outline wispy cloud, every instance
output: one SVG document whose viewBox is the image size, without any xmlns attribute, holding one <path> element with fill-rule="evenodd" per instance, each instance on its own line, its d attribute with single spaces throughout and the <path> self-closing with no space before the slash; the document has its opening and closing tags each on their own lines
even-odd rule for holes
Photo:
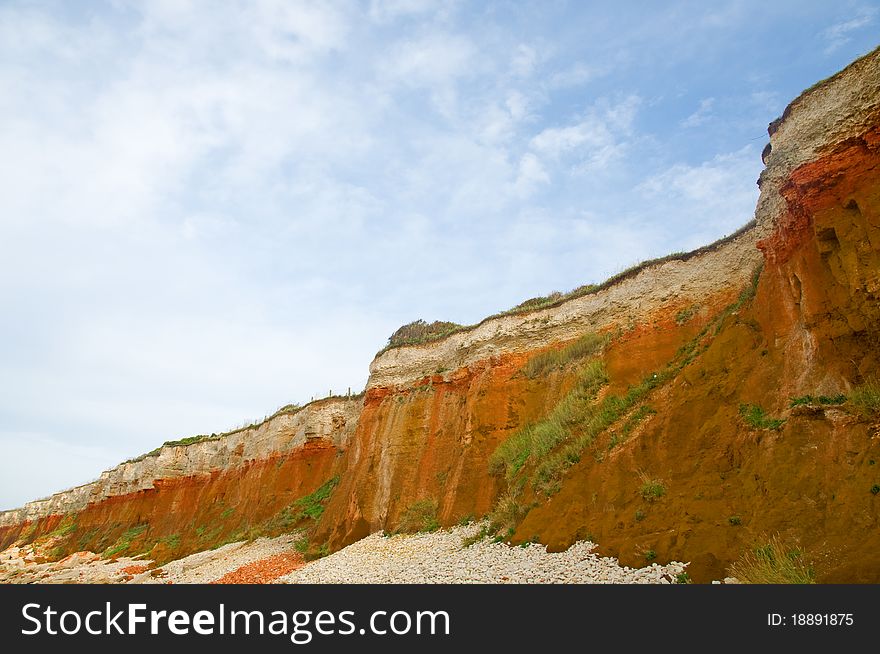
<svg viewBox="0 0 880 654">
<path fill-rule="evenodd" d="M 586 111 L 585 115 L 575 123 L 560 127 L 546 128 L 532 138 L 529 145 L 532 150 L 546 160 L 569 165 L 568 170 L 582 172 L 607 166 L 625 150 L 627 138 L 631 135 L 632 124 L 641 101 L 638 96 L 632 95 L 616 103 L 612 103 L 604 99 L 598 101 Z"/>
<path fill-rule="evenodd" d="M 860 7 L 856 12 L 854 17 L 834 24 L 822 31 L 821 36 L 826 44 L 824 51 L 827 54 L 831 54 L 850 41 L 853 33 L 873 24 L 878 12 L 877 7 Z"/>
<path fill-rule="evenodd" d="M 700 126 L 707 122 L 711 117 L 713 107 L 715 103 L 715 99 L 711 97 L 701 100 L 697 109 L 681 122 L 682 127 L 691 128 Z"/>
</svg>

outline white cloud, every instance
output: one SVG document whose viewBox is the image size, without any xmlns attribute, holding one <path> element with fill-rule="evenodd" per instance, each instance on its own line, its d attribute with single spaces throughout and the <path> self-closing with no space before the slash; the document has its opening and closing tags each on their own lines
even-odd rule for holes
<svg viewBox="0 0 880 654">
<path fill-rule="evenodd" d="M 568 68 L 559 71 L 553 72 L 545 83 L 547 88 L 553 90 L 564 89 L 581 86 L 603 74 L 603 69 L 593 66 L 588 65 L 582 62 L 578 62 Z"/>
<path fill-rule="evenodd" d="M 445 13 L 451 11 L 454 3 L 446 1 L 439 2 L 435 0 L 370 0 L 369 15 L 371 19 L 379 23 L 387 23 L 405 17 L 410 17 L 428 13 Z"/>
<path fill-rule="evenodd" d="M 527 153 L 520 159 L 517 177 L 514 185 L 516 190 L 516 194 L 520 197 L 528 197 L 538 186 L 550 183 L 550 178 L 539 159 L 533 153 Z"/>
<path fill-rule="evenodd" d="M 582 119 L 575 123 L 562 127 L 545 128 L 530 140 L 530 148 L 544 159 L 567 165 L 567 172 L 581 173 L 605 169 L 615 160 L 622 156 L 627 146 L 628 139 L 633 136 L 632 125 L 641 101 L 637 96 L 630 96 L 616 103 L 611 103 L 603 99 L 591 106 Z"/>
<path fill-rule="evenodd" d="M 716 100 L 712 97 L 701 99 L 698 109 L 681 122 L 682 127 L 689 128 L 700 126 L 707 122 L 712 117 L 712 109 Z"/>
<path fill-rule="evenodd" d="M 878 11 L 876 7 L 861 7 L 856 11 L 856 16 L 848 20 L 838 22 L 825 29 L 821 34 L 822 39 L 826 42 L 825 53 L 830 54 L 837 50 L 851 40 L 851 34 L 873 23 Z"/>
<path fill-rule="evenodd" d="M 721 233 L 730 233 L 750 220 L 753 216 L 758 193 L 757 185 L 743 184 L 743 180 L 756 179 L 762 166 L 761 159 L 751 145 L 734 152 L 718 155 L 697 165 L 678 163 L 642 182 L 637 189 L 651 202 L 658 215 L 667 216 L 679 223 L 670 229 L 688 228 L 692 230 L 690 238 L 686 239 L 687 247 L 693 248 L 719 237 Z"/>
</svg>

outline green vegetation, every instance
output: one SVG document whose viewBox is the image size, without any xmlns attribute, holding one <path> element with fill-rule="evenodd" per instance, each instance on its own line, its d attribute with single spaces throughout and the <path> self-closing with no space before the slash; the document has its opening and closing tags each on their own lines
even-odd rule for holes
<svg viewBox="0 0 880 654">
<path fill-rule="evenodd" d="M 458 522 L 458 526 L 466 526 L 474 522 L 475 518 L 473 514 L 469 514 L 462 517 Z"/>
<path fill-rule="evenodd" d="M 68 536 L 77 530 L 76 520 L 71 516 L 65 516 L 56 528 L 51 532 L 48 535 L 52 537 L 60 537 L 62 538 Z"/>
<path fill-rule="evenodd" d="M 479 532 L 462 540 L 462 547 L 466 548 L 476 543 L 481 541 L 494 533 L 493 529 L 488 523 L 482 526 Z"/>
<path fill-rule="evenodd" d="M 529 299 L 515 306 L 506 312 L 512 314 L 523 312 L 535 311 L 552 305 L 561 300 L 563 296 L 562 292 L 555 291 L 546 296 L 542 296 Z"/>
<path fill-rule="evenodd" d="M 179 548 L 181 541 L 180 535 L 175 533 L 168 536 L 162 539 L 162 542 L 170 548 L 170 549 L 175 550 Z"/>
<path fill-rule="evenodd" d="M 259 427 L 272 419 L 284 414 L 294 414 L 301 410 L 303 406 L 296 404 L 288 404 L 281 407 L 270 415 L 264 417 L 260 420 L 247 423 L 237 428 L 219 434 L 215 433 L 207 435 L 199 435 L 187 437 L 175 440 L 170 440 L 165 442 L 160 446 L 142 455 L 127 460 L 122 464 L 137 463 L 149 457 L 158 456 L 163 447 L 187 446 L 197 443 L 218 440 L 245 430 Z"/>
<path fill-rule="evenodd" d="M 877 495 L 880 491 L 880 485 L 876 484 L 873 484 L 870 490 L 873 495 Z"/>
<path fill-rule="evenodd" d="M 225 528 L 223 524 L 201 525 L 194 530 L 202 545 L 214 549 L 229 543 L 245 540 L 254 540 L 261 537 L 272 537 L 301 528 L 307 533 L 317 524 L 325 510 L 326 503 L 339 481 L 339 477 L 335 476 L 329 479 L 313 492 L 298 499 L 283 508 L 266 520 L 256 525 L 248 525 L 221 538 Z M 318 556 L 321 548 L 311 547 L 307 536 L 303 545 L 309 552 L 309 556 Z M 226 508 L 220 516 L 224 519 L 232 515 L 232 508 Z"/>
<path fill-rule="evenodd" d="M 77 550 L 80 551 L 85 550 L 87 545 L 96 537 L 99 531 L 97 527 L 91 527 L 81 534 L 79 536 L 77 543 Z"/>
<path fill-rule="evenodd" d="M 646 514 L 641 510 L 637 510 L 635 513 L 635 520 L 638 522 L 643 521 L 646 516 Z"/>
<path fill-rule="evenodd" d="M 793 407 L 805 405 L 839 405 L 844 403 L 847 399 L 846 395 L 840 394 L 833 396 L 826 396 L 822 395 L 818 396 L 808 395 L 792 398 L 790 402 L 790 407 Z"/>
<path fill-rule="evenodd" d="M 770 430 L 779 430 L 785 422 L 785 419 L 778 419 L 770 418 L 760 406 L 745 404 L 741 404 L 739 408 L 739 412 L 746 424 L 755 429 Z"/>
<path fill-rule="evenodd" d="M 646 561 L 652 561 L 656 559 L 657 557 L 656 551 L 652 549 L 648 549 L 644 554 Z"/>
<path fill-rule="evenodd" d="M 117 540 L 114 544 L 105 550 L 101 555 L 105 558 L 111 558 L 127 551 L 131 546 L 133 541 L 146 531 L 150 525 L 146 524 L 140 524 L 125 531 Z"/>
<path fill-rule="evenodd" d="M 608 394 L 596 403 L 599 389 L 608 382 L 607 373 L 601 360 L 591 359 L 582 365 L 576 385 L 553 409 L 545 418 L 517 430 L 498 446 L 489 459 L 490 473 L 498 475 L 503 474 L 509 486 L 518 492 L 527 486 L 537 493 L 549 496 L 559 491 L 566 470 L 580 461 L 584 451 L 595 444 L 599 436 L 620 420 L 626 419 L 620 430 L 609 438 L 609 450 L 624 440 L 644 418 L 655 411 L 643 402 L 652 391 L 673 379 L 710 345 L 712 336 L 718 334 L 723 324 L 755 297 L 763 266 L 757 266 L 748 285 L 742 290 L 736 301 L 720 312 L 690 341 L 682 346 L 665 367 L 647 375 L 637 384 L 631 386 L 622 394 Z M 643 479 L 643 497 L 652 502 L 665 494 L 666 488 L 660 481 Z M 556 360 L 548 359 L 548 363 L 532 363 L 535 373 L 560 365 L 561 358 Z M 503 496 L 497 505 L 499 509 L 511 499 Z M 600 452 L 593 452 L 595 458 L 599 463 L 605 455 Z"/>
<path fill-rule="evenodd" d="M 675 584 L 690 584 L 691 580 L 687 572 L 682 572 L 677 574 L 675 578 Z"/>
<path fill-rule="evenodd" d="M 618 445 L 626 441 L 633 429 L 645 418 L 650 415 L 656 414 L 656 410 L 647 405 L 641 405 L 629 416 L 617 433 L 613 433 L 609 442 L 608 450 L 612 450 Z"/>
<path fill-rule="evenodd" d="M 815 573 L 813 567 L 805 560 L 803 551 L 796 549 L 790 549 L 784 546 L 778 537 L 774 536 L 764 543 L 755 548 L 744 553 L 737 562 L 730 567 L 729 572 L 741 582 L 749 584 L 815 584 Z"/>
<path fill-rule="evenodd" d="M 518 430 L 505 441 L 494 451 L 489 460 L 490 472 L 494 474 L 504 473 L 510 482 L 530 458 L 536 461 L 546 456 L 555 446 L 571 438 L 570 427 L 585 420 L 590 410 L 590 404 L 595 398 L 598 391 L 607 381 L 607 374 L 603 363 L 597 359 L 587 363 L 580 372 L 574 388 L 566 395 L 546 418 Z"/>
<path fill-rule="evenodd" d="M 496 530 L 503 528 L 511 531 L 525 515 L 528 511 L 528 507 L 523 506 L 519 501 L 517 492 L 510 490 L 502 494 L 495 506 L 489 517 L 492 524 Z"/>
<path fill-rule="evenodd" d="M 339 482 L 339 476 L 335 476 L 327 481 L 312 493 L 297 500 L 277 513 L 270 521 L 270 526 L 273 531 L 277 530 L 288 531 L 306 519 L 317 522 L 323 514 L 326 501 Z"/>
<path fill-rule="evenodd" d="M 675 321 L 677 325 L 682 326 L 691 320 L 701 308 L 697 305 L 692 305 L 679 311 L 675 314 Z"/>
<path fill-rule="evenodd" d="M 221 512 L 220 519 L 224 520 L 228 519 L 234 512 L 234 508 L 230 507 Z"/>
<path fill-rule="evenodd" d="M 532 357 L 523 368 L 525 375 L 531 379 L 546 374 L 552 370 L 561 368 L 570 363 L 593 355 L 608 343 L 608 337 L 591 332 L 582 336 L 562 349 L 545 351 Z"/>
<path fill-rule="evenodd" d="M 463 326 L 453 322 L 437 321 L 428 323 L 421 319 L 402 326 L 393 333 L 389 339 L 386 349 L 408 345 L 416 345 L 441 339 L 463 329 Z"/>
<path fill-rule="evenodd" d="M 436 499 L 431 498 L 427 498 L 415 502 L 407 507 L 401 514 L 400 521 L 398 528 L 398 533 L 416 533 L 433 532 L 440 528 L 440 524 L 437 517 L 438 503 Z"/>
<path fill-rule="evenodd" d="M 730 525 L 734 526 L 738 526 L 742 524 L 742 522 L 740 516 L 734 516 L 728 517 L 728 521 Z"/>
<path fill-rule="evenodd" d="M 880 382 L 876 379 L 870 379 L 863 384 L 853 389 L 850 395 L 850 401 L 857 413 L 866 418 L 871 418 L 880 414 Z"/>
<path fill-rule="evenodd" d="M 652 479 L 643 473 L 639 473 L 643 483 L 640 488 L 640 493 L 643 499 L 649 502 L 652 502 L 664 496 L 666 492 L 666 488 L 662 481 L 658 479 Z"/>
</svg>

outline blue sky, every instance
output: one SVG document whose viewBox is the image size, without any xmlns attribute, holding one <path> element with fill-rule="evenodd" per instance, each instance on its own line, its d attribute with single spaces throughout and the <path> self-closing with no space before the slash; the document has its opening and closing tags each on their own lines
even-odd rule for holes
<svg viewBox="0 0 880 654">
<path fill-rule="evenodd" d="M 229 429 L 291 403 L 365 384 L 369 361 L 396 327 L 417 318 L 471 322 L 535 296 L 600 280 L 640 260 L 705 244 L 735 230 L 752 216 L 767 125 L 802 90 L 876 46 L 880 12 L 878 2 L 491 2 L 378 1 L 370 2 L 0 3 L 0 448 L 0 509 L 92 479 L 102 470 L 172 438 Z"/>
</svg>

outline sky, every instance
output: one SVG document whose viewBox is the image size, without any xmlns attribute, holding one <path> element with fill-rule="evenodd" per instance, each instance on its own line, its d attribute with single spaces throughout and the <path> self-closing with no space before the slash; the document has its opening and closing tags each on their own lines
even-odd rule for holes
<svg viewBox="0 0 880 654">
<path fill-rule="evenodd" d="M 752 218 L 767 124 L 802 90 L 879 45 L 880 3 L 861 0 L 830 2 L 437 2 L 430 0 L 211 2 L 12 2 L 0 5 L 0 510 L 97 478 L 99 472 L 173 438 L 229 430 L 294 402 L 365 387 L 370 360 L 396 328 L 417 318 L 472 323 L 527 299 L 601 280 L 641 260 L 704 245 L 735 230 Z"/>
</svg>

